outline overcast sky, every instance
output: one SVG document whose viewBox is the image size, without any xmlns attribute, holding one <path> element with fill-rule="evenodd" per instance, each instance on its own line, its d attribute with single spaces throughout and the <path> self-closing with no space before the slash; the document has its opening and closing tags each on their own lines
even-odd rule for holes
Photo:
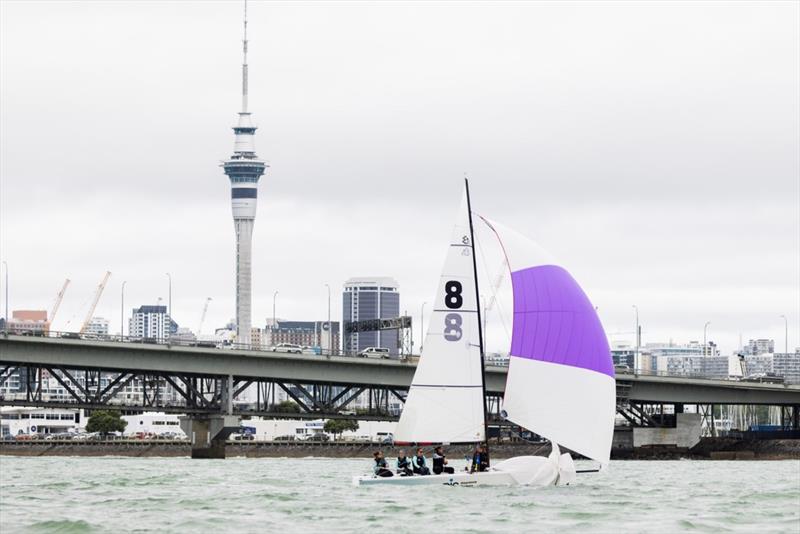
<svg viewBox="0 0 800 534">
<path fill-rule="evenodd" d="M 800 6 L 797 2 L 617 3 L 250 3 L 250 106 L 258 126 L 257 153 L 271 165 L 261 182 L 254 238 L 254 326 L 270 318 L 276 289 L 278 317 L 297 320 L 325 319 L 328 282 L 333 288 L 333 318 L 341 318 L 341 284 L 351 276 L 386 275 L 399 280 L 402 307 L 418 318 L 422 301 L 432 301 L 466 171 L 470 175 L 474 209 L 535 238 L 570 270 L 592 299 L 612 340 L 632 339 L 635 303 L 639 307 L 644 342 L 702 340 L 704 323 L 710 320 L 709 337 L 731 352 L 742 338 L 772 337 L 783 350 L 784 314 L 789 317 L 789 346 L 800 345 Z M 0 254 L 10 266 L 10 308 L 49 308 L 65 277 L 73 279 L 54 328 L 77 329 L 105 270 L 113 274 L 96 312 L 119 330 L 121 281 L 126 280 L 126 309 L 167 297 L 167 272 L 172 273 L 174 318 L 196 330 L 205 297 L 212 296 L 205 331 L 234 317 L 234 239 L 229 183 L 218 164 L 231 154 L 240 87 L 241 2 L 15 2 L 1 1 Z M 497 308 L 490 313 L 489 349 L 507 350 Z M 485 262 L 496 275 L 500 259 Z"/>
</svg>

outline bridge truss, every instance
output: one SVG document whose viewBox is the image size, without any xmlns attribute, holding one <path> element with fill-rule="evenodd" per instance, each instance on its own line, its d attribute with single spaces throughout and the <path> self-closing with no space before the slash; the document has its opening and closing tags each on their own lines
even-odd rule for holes
<svg viewBox="0 0 800 534">
<path fill-rule="evenodd" d="M 363 420 L 397 420 L 407 394 L 407 388 L 372 385 L 347 385 L 319 382 L 311 383 L 281 380 L 178 373 L 126 371 L 107 369 L 87 369 L 50 365 L 21 365 L 7 364 L 0 367 L 0 389 L 13 376 L 19 376 L 23 384 L 18 393 L 0 395 L 0 405 L 96 410 L 113 408 L 126 412 L 158 411 L 167 413 L 212 414 L 227 411 L 226 402 L 230 397 L 233 415 L 279 418 L 355 418 Z M 500 395 L 487 395 L 488 403 L 492 415 L 498 418 L 502 399 Z M 362 396 L 366 397 L 366 407 L 357 409 L 352 406 Z M 287 397 L 297 408 L 289 409 L 278 401 Z M 251 398 L 247 401 L 239 400 L 247 390 Z"/>
</svg>

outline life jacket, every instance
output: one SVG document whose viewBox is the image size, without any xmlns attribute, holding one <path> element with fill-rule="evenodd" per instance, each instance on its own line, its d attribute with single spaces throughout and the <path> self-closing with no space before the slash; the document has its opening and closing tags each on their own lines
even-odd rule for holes
<svg viewBox="0 0 800 534">
<path fill-rule="evenodd" d="M 432 462 L 434 474 L 435 473 L 439 474 L 444 470 L 444 466 L 445 456 L 434 453 Z"/>
<path fill-rule="evenodd" d="M 398 457 L 397 460 L 397 465 L 398 469 L 403 469 L 410 468 L 410 462 L 407 456 L 402 458 Z"/>
<path fill-rule="evenodd" d="M 485 454 L 476 452 L 473 457 L 472 471 L 485 471 L 488 466 L 488 459 Z"/>
<path fill-rule="evenodd" d="M 387 467 L 387 463 L 385 459 L 386 458 L 375 459 L 376 464 L 376 468 L 385 468 Z"/>
<path fill-rule="evenodd" d="M 424 456 L 415 456 L 414 458 L 416 467 L 420 468 L 425 467 L 426 463 L 425 458 Z"/>
</svg>

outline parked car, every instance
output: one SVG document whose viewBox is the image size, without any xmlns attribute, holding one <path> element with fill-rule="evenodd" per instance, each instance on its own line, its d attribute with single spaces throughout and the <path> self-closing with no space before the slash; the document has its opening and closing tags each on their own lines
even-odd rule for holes
<svg viewBox="0 0 800 534">
<path fill-rule="evenodd" d="M 69 440 L 73 439 L 74 433 L 68 432 L 61 432 L 55 433 L 47 434 L 44 439 L 47 440 Z"/>
<path fill-rule="evenodd" d="M 273 441 L 295 441 L 295 436 L 293 435 L 284 435 L 282 436 L 275 437 Z"/>
<path fill-rule="evenodd" d="M 326 442 L 330 440 L 330 438 L 327 434 L 320 432 L 318 433 L 311 434 L 305 438 L 306 441 L 313 441 Z"/>
<path fill-rule="evenodd" d="M 369 347 L 358 353 L 358 356 L 362 357 L 384 359 L 389 359 L 391 355 L 388 348 L 378 347 Z"/>
<path fill-rule="evenodd" d="M 303 347 L 297 344 L 287 343 L 281 343 L 271 348 L 275 352 L 290 353 L 301 354 L 303 351 Z"/>
</svg>

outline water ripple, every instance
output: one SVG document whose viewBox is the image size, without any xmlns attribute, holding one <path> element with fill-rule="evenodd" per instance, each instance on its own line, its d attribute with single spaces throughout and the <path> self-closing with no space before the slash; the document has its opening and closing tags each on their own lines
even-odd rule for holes
<svg viewBox="0 0 800 534">
<path fill-rule="evenodd" d="M 613 462 L 609 470 L 597 475 L 583 475 L 574 486 L 553 488 L 500 487 L 456 488 L 440 486 L 353 488 L 349 478 L 368 469 L 369 460 L 307 458 L 303 459 L 237 458 L 220 461 L 193 461 L 187 458 L 0 457 L 0 532 L 135 532 L 158 531 L 181 532 L 219 531 L 348 532 L 380 528 L 396 534 L 425 532 L 435 528 L 437 532 L 542 532 L 563 531 L 613 533 L 620 531 L 658 533 L 691 532 L 800 532 L 800 461 L 692 462 Z"/>
</svg>

